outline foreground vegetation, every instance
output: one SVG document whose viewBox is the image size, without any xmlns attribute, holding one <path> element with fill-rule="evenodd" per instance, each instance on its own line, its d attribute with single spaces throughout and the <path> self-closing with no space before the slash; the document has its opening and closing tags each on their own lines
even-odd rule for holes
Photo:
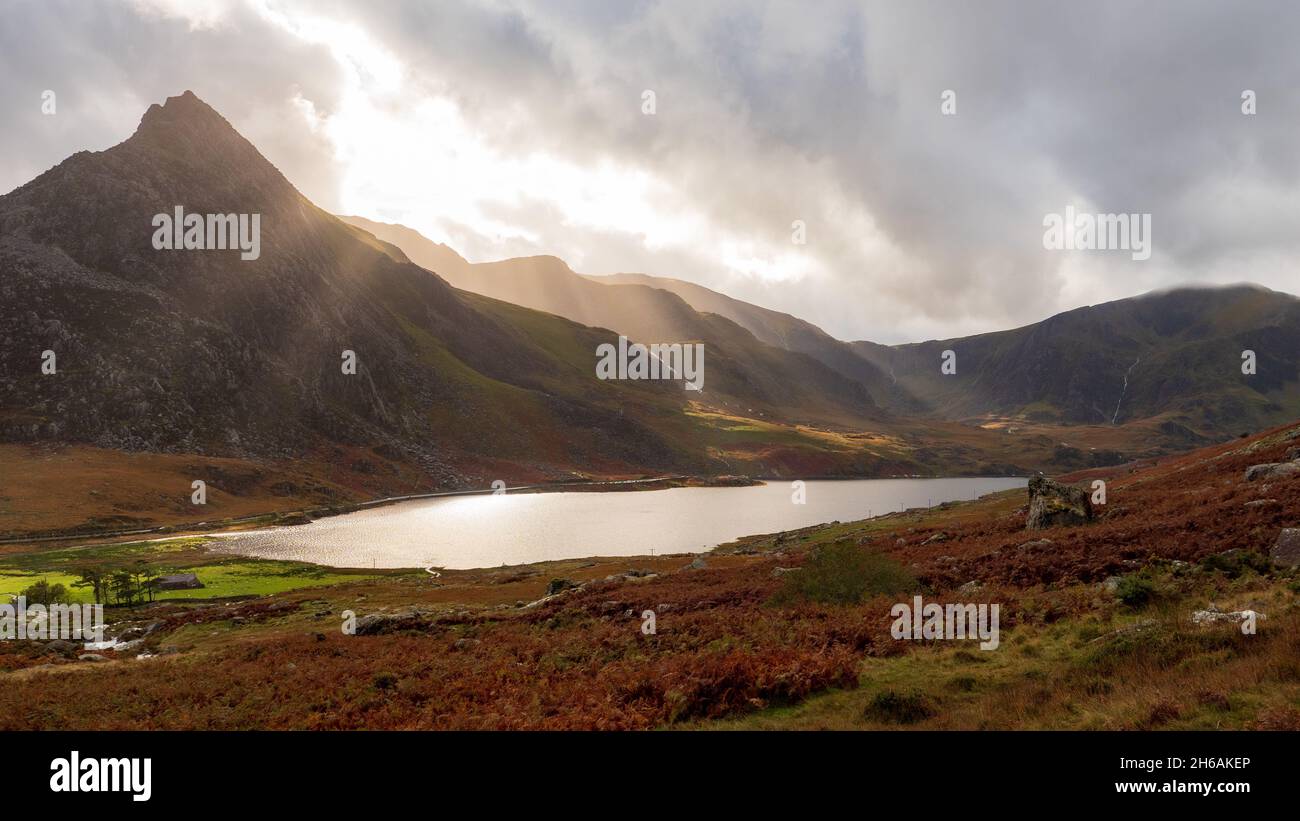
<svg viewBox="0 0 1300 821">
<path fill-rule="evenodd" d="M 224 556 L 201 539 L 0 556 L 0 580 L 55 576 L 92 558 L 110 565 L 145 560 L 215 580 L 210 599 L 113 609 L 110 622 L 158 625 L 130 652 L 105 652 L 106 662 L 81 661 L 34 642 L 4 642 L 0 655 L 0 729 L 43 728 L 1233 728 L 1300 728 L 1300 578 L 1266 558 L 1281 528 L 1297 526 L 1300 478 L 1245 482 L 1247 466 L 1279 460 L 1300 442 L 1296 427 L 1159 462 L 1094 471 L 1071 478 L 1108 481 L 1108 502 L 1091 525 L 1026 532 L 1023 491 L 998 494 L 973 502 L 738 540 L 697 561 L 688 556 L 577 560 L 477 571 L 362 573 Z M 931 601 L 999 603 L 1001 646 L 982 652 L 976 642 L 893 640 L 890 606 L 918 594 Z M 1192 612 L 1211 609 L 1265 613 L 1251 636 L 1232 623 L 1193 624 Z M 358 635 L 343 634 L 344 610 L 360 616 Z M 654 633 L 645 632 L 647 609 L 654 612 Z"/>
</svg>

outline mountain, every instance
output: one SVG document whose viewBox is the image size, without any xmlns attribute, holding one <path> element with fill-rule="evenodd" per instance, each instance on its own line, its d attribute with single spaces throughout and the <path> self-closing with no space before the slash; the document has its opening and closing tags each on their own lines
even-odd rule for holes
<svg viewBox="0 0 1300 821">
<path fill-rule="evenodd" d="M 701 341 L 706 347 L 710 401 L 723 408 L 775 418 L 853 426 L 883 418 L 867 388 L 865 374 L 876 369 L 845 346 L 845 356 L 858 364 L 858 373 L 842 371 L 807 351 L 767 344 L 728 316 L 696 309 L 676 294 L 644 284 L 609 284 L 574 273 L 564 261 L 552 256 L 517 258 L 478 264 L 469 263 L 445 245 L 430 240 L 410 228 L 345 215 L 341 219 L 397 247 L 412 260 L 439 274 L 455 287 L 563 317 L 585 325 L 610 329 L 642 342 Z"/>
<path fill-rule="evenodd" d="M 854 343 L 855 350 L 890 374 L 935 417 L 953 419 L 993 416 L 1060 424 L 1122 425 L 1137 420 L 1160 419 L 1168 432 L 1186 431 L 1190 442 L 1204 436 L 1220 438 L 1273 425 L 1300 417 L 1300 299 L 1255 285 L 1219 288 L 1182 288 L 1076 309 L 1021 328 L 969 337 L 887 347 L 867 342 Z M 956 354 L 956 374 L 944 375 L 939 368 L 944 350 Z M 1244 351 L 1254 351 L 1256 373 L 1243 374 Z"/>
<path fill-rule="evenodd" d="M 886 410 L 948 420 L 982 420 L 991 417 L 1070 425 L 1120 425 L 1138 420 L 1158 420 L 1171 448 L 1181 439 L 1189 446 L 1277 424 L 1300 417 L 1300 299 L 1254 285 L 1174 289 L 1066 312 L 1018 329 L 968 337 L 891 346 L 866 341 L 840 342 L 804 320 L 737 300 L 690 282 L 641 274 L 618 274 L 593 278 L 602 281 L 644 284 L 676 293 L 698 310 L 710 310 L 731 318 L 768 343 L 806 353 L 866 385 L 874 399 Z M 940 361 L 945 349 L 957 353 L 957 374 L 941 374 Z M 1242 351 L 1256 351 L 1256 374 L 1242 374 Z M 853 359 L 870 363 L 869 371 L 858 371 Z"/>
<path fill-rule="evenodd" d="M 475 265 L 408 228 L 349 217 L 345 219 L 402 248 L 422 265 L 443 265 L 457 286 L 637 335 L 690 333 L 685 306 L 702 315 L 720 317 L 745 329 L 761 344 L 808 356 L 863 387 L 877 408 L 896 416 L 971 423 L 1120 426 L 1138 421 L 1151 423 L 1141 434 L 1164 450 L 1180 449 L 1274 425 L 1300 416 L 1300 322 L 1296 297 L 1249 285 L 1220 288 L 1181 288 L 1073 310 L 1018 329 L 961 338 L 888 346 L 868 341 L 841 342 L 805 320 L 745 302 L 684 280 L 641 274 L 577 275 L 555 257 L 536 257 Z M 1241 373 L 1241 351 L 1255 350 L 1257 373 Z M 941 373 L 941 356 L 946 349 L 957 354 L 956 374 Z"/>
<path fill-rule="evenodd" d="M 307 200 L 222 117 L 190 92 L 149 108 L 132 138 L 103 152 L 80 152 L 0 200 L 0 441 L 77 443 L 118 450 L 329 459 L 342 447 L 369 447 L 370 471 L 388 460 L 418 464 L 439 484 L 455 483 L 463 465 L 503 462 L 537 471 L 710 469 L 720 467 L 683 432 L 687 398 L 680 382 L 597 381 L 594 377 L 595 350 L 613 334 L 456 290 L 388 245 L 336 219 Z M 243 260 L 238 250 L 156 250 L 154 219 L 179 207 L 189 214 L 260 214 L 260 256 Z M 40 371 L 46 349 L 56 354 L 56 374 Z M 345 351 L 356 353 L 355 374 L 343 373 Z"/>
</svg>

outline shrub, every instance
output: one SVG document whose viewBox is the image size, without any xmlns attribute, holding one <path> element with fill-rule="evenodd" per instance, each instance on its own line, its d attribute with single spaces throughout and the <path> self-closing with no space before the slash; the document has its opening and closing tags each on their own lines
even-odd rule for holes
<svg viewBox="0 0 1300 821">
<path fill-rule="evenodd" d="M 811 601 L 829 604 L 847 605 L 861 603 L 868 595 L 905 593 L 917 589 L 917 581 L 900 563 L 880 553 L 866 551 L 846 539 L 816 549 L 800 570 L 783 575 L 783 585 L 774 598 L 774 602 Z"/>
<path fill-rule="evenodd" d="M 1131 574 L 1121 578 L 1116 588 L 1116 595 L 1124 604 L 1135 608 L 1143 606 L 1151 601 L 1157 592 L 1155 584 L 1147 577 L 1136 574 Z"/>
<path fill-rule="evenodd" d="M 1267 556 L 1257 552 L 1238 549 L 1234 549 L 1209 556 L 1201 560 L 1201 566 L 1207 570 L 1220 572 L 1230 579 L 1234 579 L 1239 577 L 1249 569 L 1261 575 L 1270 571 L 1271 563 Z"/>
<path fill-rule="evenodd" d="M 1181 717 L 1181 710 L 1177 704 L 1169 701 L 1161 701 L 1153 706 L 1144 722 L 1140 722 L 1139 726 L 1143 728 L 1152 728 L 1164 725 L 1177 720 Z"/>
<path fill-rule="evenodd" d="M 936 713 L 934 706 L 926 696 L 918 692 L 900 693 L 891 689 L 877 694 L 864 710 L 864 718 L 888 723 L 905 724 L 913 724 L 931 717 Z"/>
<path fill-rule="evenodd" d="M 1198 693 L 1197 698 L 1199 704 L 1221 712 L 1227 712 L 1231 710 L 1231 704 L 1228 696 L 1220 691 L 1214 690 L 1203 690 Z"/>
</svg>

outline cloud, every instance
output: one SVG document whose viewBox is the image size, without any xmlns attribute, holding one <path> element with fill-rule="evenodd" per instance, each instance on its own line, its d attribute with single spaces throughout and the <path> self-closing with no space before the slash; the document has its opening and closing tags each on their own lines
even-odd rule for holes
<svg viewBox="0 0 1300 821">
<path fill-rule="evenodd" d="M 335 198 L 338 173 L 331 143 L 312 133 L 294 101 L 298 95 L 311 100 L 324 112 L 335 106 L 341 82 L 339 67 L 326 48 L 292 39 L 271 28 L 244 2 L 161 0 L 88 4 L 69 0 L 19 0 L 6 5 L 6 24 L 0 28 L 0 109 L 6 113 L 6 126 L 0 134 L 0 191 L 10 191 L 80 150 L 103 150 L 131 136 L 148 106 L 190 89 L 223 114 L 308 196 L 323 203 Z M 41 114 L 41 92 L 46 89 L 56 92 L 56 115 Z"/>
<path fill-rule="evenodd" d="M 954 336 L 1032 322 L 1057 311 L 1182 283 L 1250 280 L 1293 291 L 1300 211 L 1300 96 L 1290 87 L 1300 63 L 1293 41 L 1300 10 L 1285 3 L 962 3 L 739 0 L 614 3 L 527 0 L 361 3 L 322 0 L 144 0 L 116 7 L 19 3 L 0 38 L 6 64 L 0 99 L 18 115 L 0 140 L 0 189 L 19 184 L 76 149 L 105 147 L 127 135 L 147 105 L 188 86 L 218 108 L 307 194 L 326 208 L 407 223 L 475 259 L 554 252 L 585 273 L 636 271 L 685 278 L 816 322 L 838 337 L 897 341 Z M 1083 211 L 1152 213 L 1155 252 L 1146 263 L 1123 254 L 1050 252 L 1042 249 L 1042 218 L 1071 204 Z M 64 88 L 56 118 L 39 118 L 39 89 Z M 1242 90 L 1257 92 L 1258 115 L 1241 114 Z M 940 94 L 955 91 L 957 114 L 941 114 Z M 791 243 L 793 220 L 807 224 L 807 245 Z M 655 91 L 656 114 L 642 114 L 642 92 Z"/>
</svg>

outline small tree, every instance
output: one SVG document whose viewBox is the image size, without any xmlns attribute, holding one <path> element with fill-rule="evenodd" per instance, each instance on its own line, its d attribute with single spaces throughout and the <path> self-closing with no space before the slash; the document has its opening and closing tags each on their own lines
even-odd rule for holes
<svg viewBox="0 0 1300 821">
<path fill-rule="evenodd" d="M 48 605 L 68 602 L 67 590 L 64 585 L 58 583 L 51 585 L 45 580 L 41 580 L 23 590 L 20 594 L 30 604 Z"/>
</svg>

